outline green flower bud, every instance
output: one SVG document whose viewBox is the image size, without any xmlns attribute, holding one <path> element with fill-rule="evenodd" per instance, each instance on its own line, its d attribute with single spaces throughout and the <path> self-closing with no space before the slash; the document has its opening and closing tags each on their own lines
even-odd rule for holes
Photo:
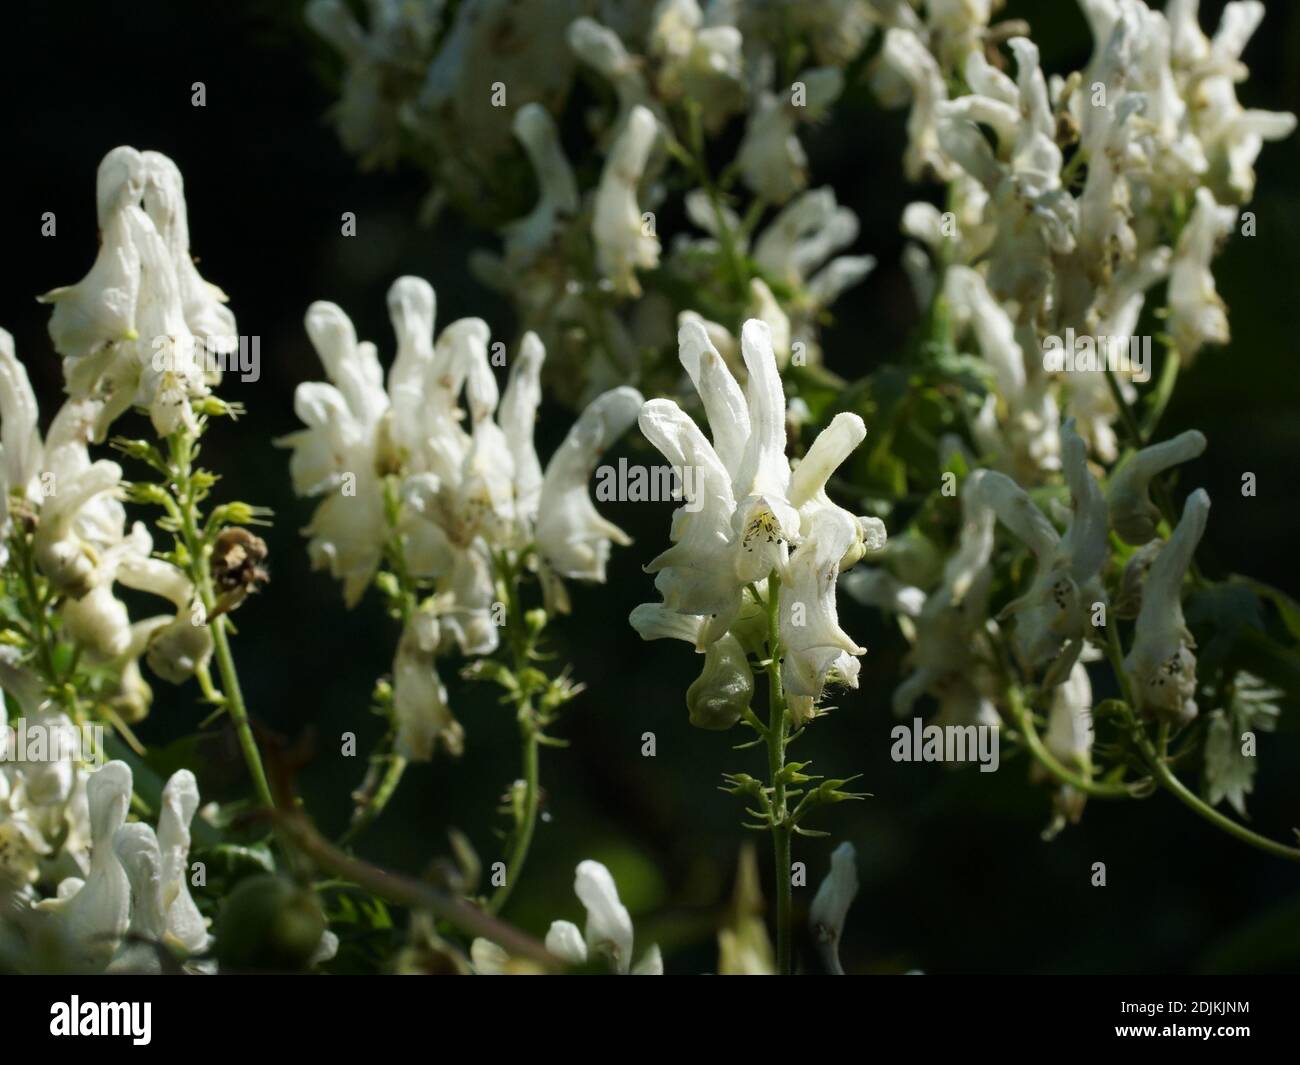
<svg viewBox="0 0 1300 1065">
<path fill-rule="evenodd" d="M 217 930 L 216 954 L 222 970 L 249 971 L 298 971 L 306 969 L 319 947 L 327 923 L 314 894 L 281 877 L 271 874 L 249 876 L 241 881 L 222 904 Z"/>
<path fill-rule="evenodd" d="M 748 707 L 754 688 L 753 675 L 745 653 L 738 640 L 728 633 L 709 647 L 705 653 L 705 665 L 700 675 L 687 690 L 687 705 L 691 724 L 700 728 L 715 730 L 725 730 L 736 724 Z"/>
</svg>

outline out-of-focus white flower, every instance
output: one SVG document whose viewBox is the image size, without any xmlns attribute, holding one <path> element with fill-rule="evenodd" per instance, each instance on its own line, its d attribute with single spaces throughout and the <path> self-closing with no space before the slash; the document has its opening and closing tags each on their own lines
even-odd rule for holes
<svg viewBox="0 0 1300 1065">
<path fill-rule="evenodd" d="M 617 974 L 648 975 L 663 975 L 663 964 L 657 945 L 650 946 L 636 967 L 632 967 L 634 933 L 630 915 L 619 899 L 617 887 L 607 868 L 599 862 L 587 860 L 578 864 L 573 887 L 588 914 L 584 932 L 568 921 L 555 921 L 546 935 L 546 948 L 565 961 L 580 965 L 601 957 Z"/>
<path fill-rule="evenodd" d="M 431 761 L 436 745 L 441 744 L 452 754 L 459 755 L 463 747 L 463 730 L 452 716 L 445 689 L 436 671 L 435 657 L 439 644 L 439 629 L 436 615 L 422 610 L 406 626 L 399 641 L 393 665 L 393 708 L 397 728 L 396 749 L 401 756 L 414 761 Z"/>
<path fill-rule="evenodd" d="M 1124 664 L 1134 683 L 1134 695 L 1138 710 L 1177 723 L 1187 723 L 1196 716 L 1196 662 L 1193 639 L 1185 624 L 1181 599 L 1182 584 L 1207 523 L 1210 506 L 1209 496 L 1202 488 L 1188 496 L 1180 521 L 1151 566 L 1143 590 L 1133 643 Z"/>
<path fill-rule="evenodd" d="M 809 926 L 827 972 L 836 975 L 844 975 L 839 956 L 839 944 L 848 912 L 859 890 L 855 849 L 851 843 L 845 842 L 839 845 L 831 855 L 831 869 L 819 886 L 809 911 Z"/>
<path fill-rule="evenodd" d="M 606 393 L 587 406 L 549 462 L 542 481 L 536 527 L 537 552 L 548 569 L 562 577 L 603 582 L 611 544 L 628 545 L 631 541 L 624 532 L 600 516 L 590 498 L 587 486 L 599 457 L 634 423 L 644 400 L 637 390 L 625 386 Z"/>
<path fill-rule="evenodd" d="M 1031 550 L 1038 564 L 1028 592 L 1004 609 L 1004 615 L 1015 615 L 1014 645 L 1029 668 L 1037 668 L 1056 656 L 1063 641 L 1071 641 L 1070 661 L 1080 652 L 1094 604 L 1106 600 L 1099 573 L 1107 555 L 1108 514 L 1104 496 L 1087 466 L 1086 447 L 1069 421 L 1063 427 L 1062 442 L 1065 477 L 1071 491 L 1072 507 L 1067 531 L 1061 536 L 1020 487 L 1003 475 L 990 472 L 979 482 L 982 498 L 1004 524 Z M 1058 660 L 1052 668 L 1064 673 L 1064 665 Z"/>
<path fill-rule="evenodd" d="M 641 66 L 636 57 L 629 54 L 616 32 L 586 16 L 574 20 L 567 28 L 566 35 L 570 47 L 579 60 L 597 70 L 615 89 L 619 106 L 619 112 L 607 135 L 616 138 L 622 135 L 636 110 L 640 108 L 650 109 L 653 105 L 653 99 L 641 71 Z"/>
<path fill-rule="evenodd" d="M 806 186 L 807 180 L 807 156 L 795 132 L 799 122 L 817 122 L 843 91 L 844 80 L 842 72 L 832 66 L 801 71 L 793 85 L 778 92 L 764 91 L 759 93 L 749 119 L 736 159 L 742 178 L 750 189 L 771 203 L 782 204 Z"/>
<path fill-rule="evenodd" d="M 592 233 L 598 268 L 602 276 L 610 281 L 616 292 L 632 296 L 638 296 L 641 288 L 635 272 L 652 269 L 658 264 L 660 244 L 653 227 L 644 219 L 638 201 L 638 190 L 650 152 L 658 135 L 658 124 L 653 113 L 647 108 L 639 106 L 632 109 L 624 128 L 610 150 L 595 197 L 592 219 Z"/>
<path fill-rule="evenodd" d="M 685 98 L 699 104 L 703 127 L 710 132 L 718 130 L 730 115 L 743 106 L 745 95 L 742 49 L 743 41 L 740 31 L 734 25 L 704 25 L 705 16 L 697 0 L 660 0 L 652 14 L 648 42 L 648 53 L 660 62 L 656 83 L 659 94 L 668 101 Z"/>
<path fill-rule="evenodd" d="M 1107 496 L 1111 525 L 1122 539 L 1135 546 L 1146 543 L 1155 537 L 1161 518 L 1160 510 L 1150 500 L 1150 487 L 1152 479 L 1176 465 L 1197 457 L 1204 452 L 1206 445 L 1205 435 L 1196 430 L 1188 430 L 1169 440 L 1143 448 L 1135 453 L 1116 470 L 1108 487 Z"/>
<path fill-rule="evenodd" d="M 551 243 L 562 221 L 576 214 L 578 207 L 577 185 L 551 116 L 541 104 L 529 103 L 518 109 L 513 124 L 515 135 L 526 151 L 536 176 L 539 194 L 537 203 L 527 215 L 509 225 L 504 231 L 507 258 L 514 265 L 523 266 Z"/>
<path fill-rule="evenodd" d="M 599 959 L 615 974 L 646 975 L 663 975 L 663 964 L 658 945 L 651 945 L 636 965 L 632 965 L 634 931 L 630 915 L 620 900 L 615 882 L 605 865 L 587 859 L 577 866 L 574 890 L 588 914 L 584 931 L 569 921 L 559 920 L 552 923 L 545 940 L 547 950 L 561 960 L 578 966 Z M 481 975 L 502 975 L 511 972 L 511 959 L 504 949 L 480 937 L 470 946 L 475 972 Z"/>
<path fill-rule="evenodd" d="M 1175 249 L 1169 273 L 1169 329 L 1180 357 L 1189 362 L 1205 344 L 1226 344 L 1230 338 L 1226 306 L 1217 292 L 1210 264 L 1219 244 L 1231 231 L 1237 221 L 1237 212 L 1232 206 L 1219 206 L 1208 189 L 1201 188 L 1196 191 L 1196 202 Z"/>
</svg>

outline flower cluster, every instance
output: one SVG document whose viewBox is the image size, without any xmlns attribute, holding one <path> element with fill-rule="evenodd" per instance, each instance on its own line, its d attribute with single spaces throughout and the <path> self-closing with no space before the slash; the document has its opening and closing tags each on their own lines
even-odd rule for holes
<svg viewBox="0 0 1300 1065">
<path fill-rule="evenodd" d="M 1211 272 L 1212 259 L 1254 190 L 1253 165 L 1263 143 L 1291 133 L 1295 116 L 1244 109 L 1235 88 L 1247 75 L 1241 53 L 1263 15 L 1262 3 L 1230 3 L 1212 40 L 1198 26 L 1195 3 L 1171 2 L 1162 15 L 1139 0 L 1082 3 L 1094 36 L 1094 54 L 1085 70 L 1049 79 L 1021 25 L 989 26 L 990 5 L 898 7 L 873 68 L 876 87 L 888 101 L 910 104 L 904 165 L 910 177 L 939 179 L 947 186 L 945 207 L 913 202 L 904 212 L 905 264 L 926 317 L 934 380 L 978 380 L 981 392 L 958 411 L 966 432 L 941 438 L 936 461 L 947 483 L 887 550 L 882 568 L 853 574 L 846 587 L 859 598 L 895 614 L 911 646 L 908 675 L 894 693 L 895 711 L 905 715 L 923 695 L 937 701 L 941 724 L 1013 724 L 1020 683 L 1036 686 L 1048 722 L 1043 747 L 1074 782 L 1062 778 L 1058 809 L 1077 820 L 1093 772 L 1092 686 L 1085 663 L 1107 655 L 1138 718 L 1178 730 L 1198 714 L 1198 697 L 1218 698 L 1220 685 L 1198 677 L 1193 639 L 1183 617 L 1184 590 L 1210 506 L 1204 490 L 1191 493 L 1179 520 L 1163 475 L 1204 452 L 1207 441 L 1197 430 L 1149 444 L 1179 371 L 1206 345 L 1228 342 L 1228 319 Z M 1158 299 L 1166 354 L 1155 388 L 1138 390 L 1150 377 L 1150 339 L 1142 312 Z M 959 520 L 937 516 L 961 479 Z M 1136 619 L 1127 656 L 1115 626 Z M 1019 578 L 1021 551 L 1033 558 L 1032 579 Z M 999 45 L 1005 39 L 1014 65 L 1013 77 Z"/>
<path fill-rule="evenodd" d="M 869 256 L 833 256 L 856 240 L 857 220 L 826 188 L 809 191 L 808 161 L 798 133 L 823 118 L 844 87 L 844 70 L 865 49 L 878 16 L 864 0 L 768 5 L 702 4 L 696 0 L 601 4 L 598 21 L 577 4 L 470 2 L 444 20 L 431 6 L 378 4 L 364 29 L 338 0 L 314 0 L 308 18 L 342 53 L 348 68 L 336 118 L 344 144 L 374 163 L 411 156 L 431 172 L 437 196 L 499 231 L 502 252 L 471 259 L 479 276 L 515 302 L 523 328 L 537 332 L 553 356 L 556 389 L 575 406 L 617 383 L 652 384 L 675 370 L 670 352 L 682 316 L 703 316 L 725 356 L 732 357 L 739 323 L 754 315 L 770 323 L 781 364 L 819 359 L 818 328 L 833 299 L 871 270 Z M 581 78 L 605 104 L 580 117 L 590 134 L 572 159 L 559 138 Z M 681 233 L 668 242 L 658 218 L 676 211 L 678 198 L 688 220 L 705 234 Z M 714 144 L 734 132 L 735 156 L 713 179 L 707 157 Z M 531 170 L 536 198 L 519 203 Z M 754 234 L 770 208 L 774 212 L 760 236 Z"/>
<path fill-rule="evenodd" d="M 664 602 L 639 606 L 630 619 L 644 639 L 671 636 L 689 641 L 707 657 L 701 679 L 688 697 L 693 723 L 707 728 L 729 728 L 746 713 L 753 684 L 747 652 L 758 653 L 767 634 L 761 627 L 755 644 L 753 619 L 772 607 L 779 620 L 782 683 L 796 724 L 811 720 L 829 682 L 856 687 L 861 648 L 839 627 L 836 604 L 838 577 L 867 553 L 885 547 L 884 526 L 878 519 L 855 516 L 829 500 L 826 481 L 866 435 L 863 421 L 851 412 L 838 415 L 793 468 L 786 454 L 785 402 L 769 327 L 753 318 L 742 329 L 740 346 L 748 377 L 744 392 L 699 323 L 687 321 L 680 332 L 680 357 L 704 405 L 711 441 L 673 400 L 648 400 L 640 413 L 640 429 L 676 470 L 694 470 L 692 493 L 673 517 L 670 548 L 647 565 Z"/>
<path fill-rule="evenodd" d="M 393 704 L 399 752 L 413 760 L 429 760 L 437 743 L 458 752 L 463 738 L 435 669 L 435 657 L 454 648 L 469 657 L 496 651 L 505 605 L 498 595 L 499 558 L 532 558 L 553 612 L 568 609 L 563 580 L 603 581 L 611 544 L 628 544 L 626 534 L 599 515 L 588 494 L 588 481 L 601 454 L 632 424 L 643 401 L 637 390 L 617 387 L 589 403 L 543 470 L 533 444 L 545 350 L 535 334 L 524 335 L 503 393 L 497 387 L 488 326 L 481 319 L 459 319 L 434 336 L 435 294 L 426 281 L 404 276 L 389 289 L 389 310 L 399 342 L 386 379 L 373 344 L 359 341 L 347 315 L 333 303 L 314 303 L 306 315 L 306 328 L 330 381 L 299 384 L 294 407 L 306 428 L 286 437 L 294 488 L 300 495 L 324 497 L 306 530 L 312 562 L 342 581 L 346 603 L 355 604 L 385 562 L 427 594 L 409 605 L 393 666 Z"/>
<path fill-rule="evenodd" d="M 1068 372 L 1043 357 L 1054 341 L 1069 335 L 1094 366 L 1130 352 L 1149 293 L 1165 284 L 1170 357 L 1187 364 L 1204 345 L 1228 342 L 1227 314 L 1215 287 L 1209 264 L 1254 190 L 1253 164 L 1264 142 L 1291 134 L 1296 116 L 1242 108 L 1235 87 L 1248 75 L 1240 54 L 1265 13 L 1261 3 L 1230 3 L 1212 40 L 1200 30 L 1193 2 L 1173 2 L 1162 15 L 1139 0 L 1082 3 L 1095 39 L 1089 66 L 1066 77 L 1045 77 L 1036 46 L 1025 36 L 1010 37 L 1016 76 L 1007 74 L 995 46 L 1004 28 L 987 26 L 990 5 L 964 5 L 958 26 L 950 5 L 930 3 L 924 19 L 900 4 L 877 63 L 877 84 L 888 98 L 911 101 L 906 168 L 912 178 L 935 177 L 947 184 L 946 211 L 920 201 L 904 211 L 903 230 L 913 241 L 904 259 L 923 307 L 941 298 L 957 342 L 968 332 L 987 367 L 989 390 L 969 426 L 982 458 L 1022 481 L 1034 482 L 1060 467 L 1059 421 L 1070 415 L 1100 462 L 1116 460 L 1119 400 L 1135 400 L 1129 363 L 1119 366 L 1120 398 L 1111 393 L 1101 372 Z"/>
<path fill-rule="evenodd" d="M 93 769 L 63 757 L 44 762 L 8 762 L 0 763 L 0 839 L 0 895 L 4 896 L 7 920 L 0 928 L 0 953 L 10 962 L 36 970 L 154 972 L 206 954 L 211 942 L 206 923 L 189 892 L 190 825 L 200 805 L 197 784 L 190 770 L 178 770 L 165 785 L 156 829 L 143 822 L 126 822 L 132 798 L 133 773 L 125 763 L 115 760 Z M 2 729 L 0 745 L 13 742 L 13 732 Z"/>
</svg>

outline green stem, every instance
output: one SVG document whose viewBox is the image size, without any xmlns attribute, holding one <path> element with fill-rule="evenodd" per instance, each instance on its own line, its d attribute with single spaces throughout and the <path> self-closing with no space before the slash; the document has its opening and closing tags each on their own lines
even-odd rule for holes
<svg viewBox="0 0 1300 1065">
<path fill-rule="evenodd" d="M 719 244 L 739 298 L 746 299 L 748 294 L 748 272 L 742 258 L 738 252 L 733 234 L 727 220 L 719 194 L 709 172 L 705 156 L 705 145 L 698 104 L 688 100 L 686 108 L 690 141 L 690 149 L 697 177 L 712 209 L 715 219 Z"/>
<path fill-rule="evenodd" d="M 1039 736 L 1030 711 L 1026 705 L 1018 689 L 1011 687 L 1008 693 L 1009 704 L 1016 723 L 1032 756 L 1057 780 L 1091 797 L 1102 799 L 1124 799 L 1134 797 L 1132 792 L 1126 785 L 1100 783 L 1071 770 L 1058 760 L 1045 745 Z"/>
<path fill-rule="evenodd" d="M 369 796 L 363 806 L 357 810 L 352 823 L 339 839 L 338 846 L 345 846 L 355 841 L 382 813 L 398 787 L 407 766 L 407 759 L 396 753 L 390 753 L 388 757 L 388 766 L 378 785 Z"/>
<path fill-rule="evenodd" d="M 506 877 L 491 899 L 490 912 L 499 913 L 508 900 L 526 862 L 535 832 L 540 803 L 539 772 L 540 745 L 530 699 L 520 705 L 519 718 L 522 749 L 524 792 L 522 817 L 518 820 L 506 867 Z"/>
<path fill-rule="evenodd" d="M 275 805 L 257 744 L 253 734 L 237 670 L 228 637 L 228 618 L 224 615 L 212 618 L 216 603 L 211 574 L 211 548 L 199 531 L 195 494 L 192 478 L 193 437 L 183 434 L 173 438 L 173 459 L 177 493 L 180 498 L 181 535 L 190 560 L 190 576 L 195 585 L 212 633 L 215 657 L 220 675 L 226 710 L 236 731 L 237 739 L 260 804 L 267 809 L 274 809 Z"/>
<path fill-rule="evenodd" d="M 521 805 L 514 805 L 516 822 L 506 866 L 506 877 L 490 899 L 489 910 L 497 914 L 504 907 L 521 875 L 535 834 L 540 805 L 540 743 L 541 729 L 533 704 L 531 692 L 523 692 L 519 702 L 517 716 L 520 737 L 524 792 Z M 510 648 L 514 673 L 518 681 L 528 667 L 531 643 L 521 606 L 520 573 L 523 563 L 523 556 L 513 561 L 505 555 L 495 561 L 499 578 L 505 593 L 507 621 L 506 638 Z"/>
<path fill-rule="evenodd" d="M 1168 731 L 1162 724 L 1159 735 L 1160 749 L 1148 738 L 1140 719 L 1133 724 L 1132 737 L 1156 780 L 1182 803 L 1206 821 L 1237 839 L 1264 852 L 1293 861 L 1300 861 L 1300 850 L 1267 838 L 1237 823 L 1216 810 L 1184 785 L 1171 768 L 1163 750 L 1167 747 Z M 1136 712 L 1130 679 L 1123 667 L 1122 652 L 1116 628 L 1108 625 L 1107 642 L 1107 658 L 1116 675 L 1125 701 Z"/>
<path fill-rule="evenodd" d="M 1182 803 L 1205 820 L 1242 842 L 1266 853 L 1292 861 L 1300 861 L 1300 850 L 1267 838 L 1230 819 L 1212 807 L 1184 785 L 1140 729 L 1135 736 L 1139 747 L 1159 782 Z"/>
<path fill-rule="evenodd" d="M 779 647 L 779 601 L 780 577 L 774 570 L 768 578 L 768 610 L 767 664 L 769 699 L 769 714 L 767 730 L 768 771 L 772 789 L 769 814 L 773 841 L 775 884 L 777 900 L 776 922 L 777 936 L 777 972 L 781 975 L 791 975 L 791 936 L 792 914 L 791 855 L 792 822 L 789 814 L 784 773 L 786 747 L 788 740 L 786 706 L 780 674 Z"/>
</svg>

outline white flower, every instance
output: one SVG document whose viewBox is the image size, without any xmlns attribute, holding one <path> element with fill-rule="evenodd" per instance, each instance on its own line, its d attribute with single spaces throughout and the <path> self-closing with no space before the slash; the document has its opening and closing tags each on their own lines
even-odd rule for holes
<svg viewBox="0 0 1300 1065">
<path fill-rule="evenodd" d="M 99 165 L 96 182 L 97 219 L 101 242 L 94 266 L 79 284 L 55 289 L 38 298 L 55 306 L 48 329 L 56 351 L 71 360 L 79 360 L 97 354 L 107 343 L 136 340 L 135 315 L 140 283 L 139 253 L 134 244 L 131 218 L 144 215 L 140 205 L 145 185 L 144 161 L 135 149 L 123 146 L 111 150 Z"/>
<path fill-rule="evenodd" d="M 143 823 L 126 824 L 114 834 L 114 850 L 130 881 L 132 904 L 128 939 L 141 941 L 125 943 L 111 965 L 114 970 L 128 972 L 160 972 L 159 947 L 164 947 L 184 958 L 204 954 L 212 943 L 207 924 L 189 893 L 190 824 L 200 804 L 197 783 L 191 771 L 183 769 L 172 775 L 163 790 L 157 832 Z"/>
<path fill-rule="evenodd" d="M 384 524 L 382 489 L 376 467 L 381 419 L 389 406 L 374 345 L 358 343 L 351 322 L 338 306 L 320 301 L 311 305 L 306 316 L 306 329 L 332 384 L 304 382 L 295 389 L 295 412 L 307 427 L 276 442 L 293 450 L 289 467 L 295 490 L 301 495 L 327 495 L 305 531 L 310 538 L 309 551 L 314 567 L 327 569 L 344 583 L 346 603 L 355 604 L 374 575 L 382 555 Z"/>
<path fill-rule="evenodd" d="M 612 124 L 608 136 L 616 138 L 623 134 L 637 109 L 650 109 L 653 105 L 653 99 L 642 75 L 640 61 L 628 53 L 617 33 L 585 15 L 571 22 L 566 31 L 567 42 L 578 59 L 599 71 L 614 86 L 619 106 L 618 116 Z"/>
<path fill-rule="evenodd" d="M 739 639 L 729 632 L 708 645 L 703 652 L 704 664 L 700 674 L 687 690 L 686 701 L 691 724 L 699 728 L 725 730 L 736 724 L 749 707 L 754 689 L 754 676 L 744 647 Z M 657 603 L 646 603 L 634 608 L 629 617 L 630 624 L 644 640 L 675 638 L 696 646 L 704 621 L 701 616 L 679 613 Z"/>
<path fill-rule="evenodd" d="M 657 946 L 650 947 L 634 969 L 632 963 L 634 933 L 630 915 L 619 899 L 617 887 L 607 868 L 599 862 L 586 859 L 577 866 L 574 889 L 588 914 L 584 932 L 568 921 L 553 921 L 545 940 L 547 949 L 558 957 L 573 964 L 584 964 L 597 958 L 604 960 L 616 974 L 663 975 L 662 960 Z"/>
<path fill-rule="evenodd" d="M 51 919 L 65 951 L 64 965 L 80 969 L 100 969 L 109 962 L 129 927 L 131 906 L 130 883 L 113 846 L 115 836 L 125 823 L 132 791 L 132 773 L 125 763 L 113 760 L 92 773 L 87 784 L 91 834 L 90 866 L 85 880 L 69 879 L 59 885 L 57 897 L 38 902 L 35 908 Z"/>
<path fill-rule="evenodd" d="M 952 176 L 954 168 L 939 144 L 937 128 L 937 109 L 948 97 L 943 75 L 934 57 L 917 34 L 907 29 L 895 27 L 886 30 L 880 61 L 883 69 L 876 74 L 877 92 L 887 87 L 883 74 L 895 83 L 905 85 L 912 102 L 907 124 L 908 144 L 904 157 L 904 170 L 909 180 L 917 180 L 931 172 L 941 180 L 947 180 Z"/>
<path fill-rule="evenodd" d="M 673 545 L 647 565 L 668 610 L 695 618 L 695 624 L 675 635 L 692 639 L 702 651 L 725 637 L 740 615 L 747 584 L 764 590 L 773 570 L 783 576 L 780 604 L 781 640 L 787 652 L 782 671 L 798 721 L 809 719 L 827 681 L 856 684 L 857 664 L 850 656 L 863 652 L 837 625 L 834 595 L 839 570 L 856 562 L 866 550 L 884 548 L 884 527 L 874 519 L 857 518 L 831 502 L 825 491 L 826 480 L 865 436 L 865 428 L 857 415 L 841 413 L 817 439 L 793 473 L 786 455 L 785 399 L 767 326 L 751 318 L 741 329 L 741 348 L 749 376 L 743 393 L 699 321 L 684 320 L 679 333 L 680 358 L 702 400 L 713 441 L 708 441 L 693 420 L 671 400 L 651 400 L 641 409 L 640 428 L 674 468 L 693 472 L 684 482 L 686 502 L 674 515 L 670 534 Z"/>
<path fill-rule="evenodd" d="M 600 455 L 633 424 L 644 401 L 637 390 L 623 386 L 598 397 L 583 411 L 548 464 L 541 488 L 536 531 L 537 551 L 548 568 L 560 576 L 603 582 L 611 542 L 626 546 L 631 540 L 616 526 L 601 517 L 592 503 L 586 487 Z"/>
<path fill-rule="evenodd" d="M 538 201 L 530 212 L 504 229 L 506 256 L 511 265 L 525 266 L 551 243 L 563 221 L 576 214 L 578 207 L 578 190 L 572 170 L 564 153 L 554 121 L 544 107 L 537 103 L 527 103 L 517 111 L 513 124 L 515 135 L 523 146 L 535 173 L 539 190 Z"/>
<path fill-rule="evenodd" d="M 832 677 L 841 683 L 856 688 L 859 665 L 854 657 L 866 653 L 839 626 L 835 599 L 841 559 L 850 551 L 860 532 L 852 518 L 841 512 L 827 511 L 819 514 L 800 546 L 791 555 L 780 590 L 779 619 L 781 645 L 785 652 L 782 662 L 782 680 L 796 724 L 802 724 L 814 715 L 813 704 L 821 697 L 827 680 Z"/>
<path fill-rule="evenodd" d="M 446 692 L 436 671 L 435 657 L 439 644 L 439 628 L 437 618 L 430 611 L 420 611 L 405 627 L 400 639 L 393 665 L 393 709 L 397 728 L 396 749 L 403 757 L 415 761 L 431 761 L 436 745 L 440 743 L 452 754 L 460 754 L 463 746 L 463 730 L 451 715 Z"/>
<path fill-rule="evenodd" d="M 659 134 L 657 120 L 648 108 L 637 106 L 631 112 L 624 128 L 609 152 L 595 196 L 592 218 L 592 233 L 598 270 L 613 286 L 615 292 L 636 297 L 641 291 L 636 271 L 654 269 L 658 262 L 660 245 L 653 226 L 647 226 L 638 203 L 637 192 L 652 148 Z"/>
<path fill-rule="evenodd" d="M 1106 599 L 1099 575 L 1107 554 L 1108 513 L 1105 500 L 1087 465 L 1086 447 L 1068 420 L 1062 431 L 1063 466 L 1073 503 L 1066 532 L 1061 536 L 1020 487 L 1002 474 L 986 471 L 978 486 L 982 501 L 1033 552 L 1038 566 L 1028 592 L 1004 608 L 1003 615 L 1015 615 L 1014 645 L 1028 667 L 1037 668 L 1056 657 L 1062 641 L 1071 641 L 1071 650 L 1053 665 L 1053 673 L 1063 676 L 1081 648 L 1094 605 Z"/>
<path fill-rule="evenodd" d="M 1209 189 L 1197 189 L 1195 205 L 1177 243 L 1169 273 L 1169 327 L 1180 357 L 1189 362 L 1204 344 L 1226 344 L 1230 338 L 1226 307 L 1216 290 L 1210 263 L 1222 240 L 1232 231 L 1237 219 L 1237 211 L 1232 206 L 1219 206 Z"/>
<path fill-rule="evenodd" d="M 733 25 L 705 24 L 705 14 L 696 0 L 659 0 L 652 15 L 646 51 L 660 63 L 656 83 L 660 95 L 669 102 L 684 97 L 699 105 L 704 129 L 714 133 L 725 123 L 726 119 L 743 105 L 745 95 L 741 32 Z"/>
<path fill-rule="evenodd" d="M 49 329 L 56 350 L 63 356 L 67 389 L 74 399 L 93 397 L 104 402 L 94 432 L 98 440 L 116 417 L 132 404 L 147 409 L 160 437 L 196 423 L 190 402 L 208 394 L 203 353 L 209 344 L 213 351 L 231 351 L 237 344 L 234 319 L 223 305 L 225 294 L 199 277 L 189 252 L 189 233 L 181 176 L 174 162 L 159 153 L 119 147 L 107 154 L 96 178 L 101 245 L 94 267 L 80 283 L 46 292 L 40 299 L 55 306 Z"/>
<path fill-rule="evenodd" d="M 838 954 L 838 948 L 847 914 L 859 890 L 855 849 L 851 843 L 845 842 L 839 845 L 831 855 L 831 869 L 820 885 L 809 910 L 809 922 L 817 947 L 827 971 L 832 974 L 844 975 Z"/>
<path fill-rule="evenodd" d="M 844 83 L 843 73 L 832 66 L 801 71 L 792 87 L 783 91 L 785 95 L 761 90 L 752 109 L 735 161 L 747 186 L 764 199 L 775 204 L 782 204 L 806 186 L 807 180 L 807 157 L 796 133 L 797 123 L 818 121 L 841 94 Z M 797 88 L 802 88 L 803 100 L 796 104 L 793 95 Z"/>
<path fill-rule="evenodd" d="M 1144 588 L 1132 646 L 1124 664 L 1133 681 L 1137 710 L 1179 723 L 1186 723 L 1196 716 L 1196 662 L 1193 639 L 1185 624 L 1181 601 L 1183 580 L 1207 524 L 1210 502 L 1208 494 L 1199 488 L 1188 497 L 1180 520 L 1150 568 Z"/>
<path fill-rule="evenodd" d="M 1205 451 L 1206 437 L 1197 430 L 1188 430 L 1169 440 L 1143 448 L 1132 455 L 1114 472 L 1109 484 L 1107 494 L 1111 525 L 1124 541 L 1135 546 L 1145 544 L 1155 537 L 1161 518 L 1160 510 L 1150 500 L 1150 485 L 1153 478 L 1176 465 L 1197 457 Z"/>
</svg>

